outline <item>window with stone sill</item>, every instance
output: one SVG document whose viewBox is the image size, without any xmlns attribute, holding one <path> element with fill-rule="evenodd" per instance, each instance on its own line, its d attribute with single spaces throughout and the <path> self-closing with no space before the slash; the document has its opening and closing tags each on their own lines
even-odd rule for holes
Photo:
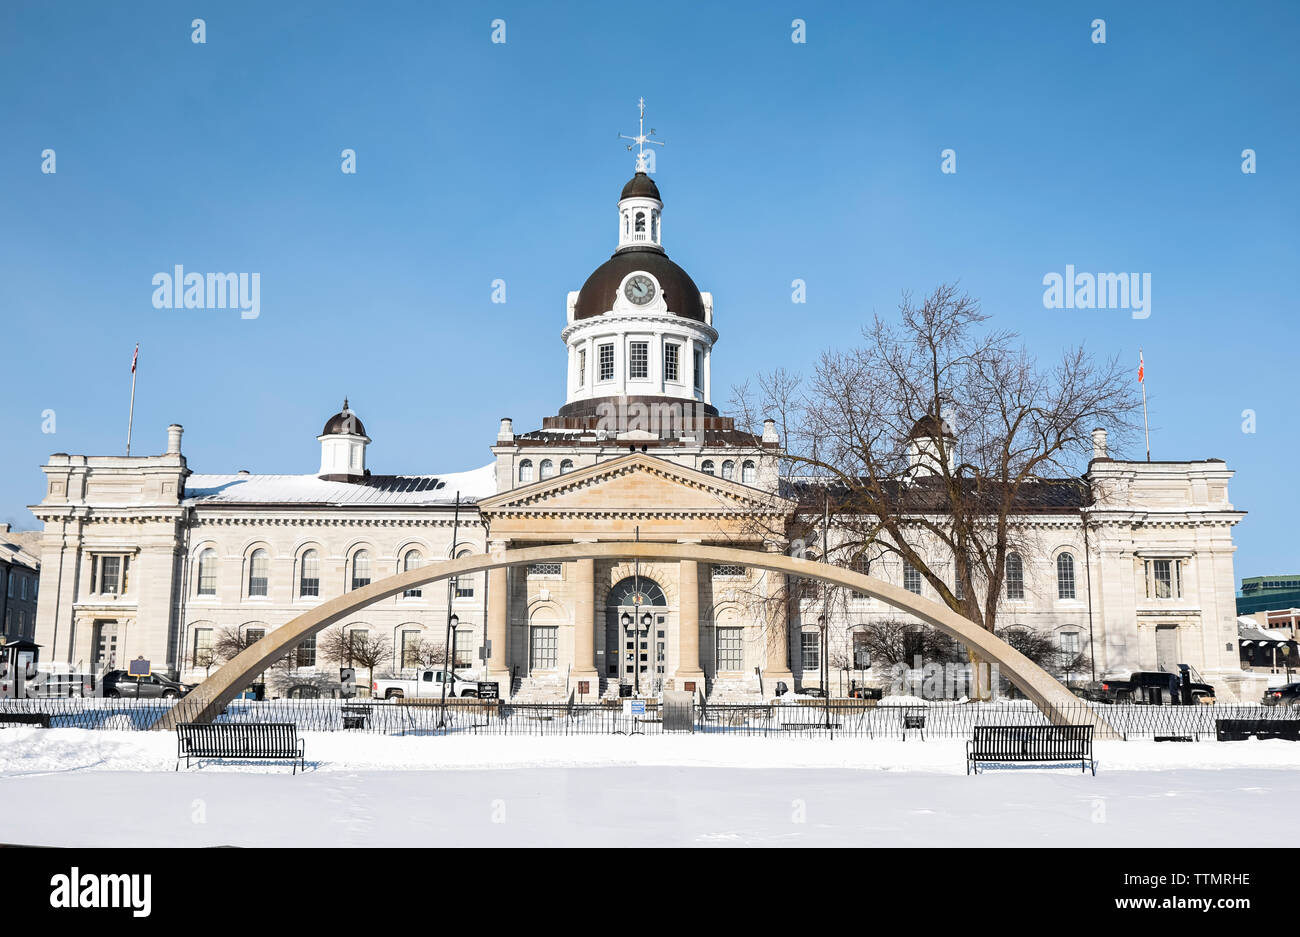
<svg viewBox="0 0 1300 937">
<path fill-rule="evenodd" d="M 675 343 L 666 343 L 664 350 L 664 380 L 671 382 L 679 382 L 680 345 Z"/>
<path fill-rule="evenodd" d="M 249 558 L 248 597 L 267 597 L 269 588 L 269 553 L 263 549 L 256 549 Z"/>
<path fill-rule="evenodd" d="M 217 567 L 217 553 L 215 549 L 207 548 L 200 553 L 198 561 L 197 592 L 198 596 L 216 596 Z"/>
<path fill-rule="evenodd" d="M 1182 597 L 1181 559 L 1149 559 L 1143 561 L 1146 586 L 1146 597 L 1150 599 L 1176 599 Z"/>
<path fill-rule="evenodd" d="M 628 375 L 630 379 L 646 379 L 650 376 L 648 370 L 649 352 L 649 343 L 642 341 L 634 341 L 629 344 Z"/>
<path fill-rule="evenodd" d="M 598 381 L 612 381 L 614 377 L 614 347 L 612 343 L 598 345 Z"/>
<path fill-rule="evenodd" d="M 93 554 L 91 566 L 91 594 L 102 595 L 123 595 L 128 592 L 130 583 L 129 574 L 130 556 L 122 554 Z"/>
</svg>

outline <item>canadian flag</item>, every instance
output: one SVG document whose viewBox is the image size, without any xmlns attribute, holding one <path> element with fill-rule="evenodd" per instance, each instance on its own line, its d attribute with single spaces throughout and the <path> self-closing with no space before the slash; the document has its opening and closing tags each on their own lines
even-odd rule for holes
<svg viewBox="0 0 1300 937">
<path fill-rule="evenodd" d="M 1139 362 L 1138 379 L 1141 384 L 1144 380 L 1144 363 L 1142 353 L 1140 349 L 1139 358 Z"/>
<path fill-rule="evenodd" d="M 139 347 L 138 343 L 136 344 L 131 368 L 131 372 L 134 374 L 136 371 L 138 356 Z"/>
</svg>

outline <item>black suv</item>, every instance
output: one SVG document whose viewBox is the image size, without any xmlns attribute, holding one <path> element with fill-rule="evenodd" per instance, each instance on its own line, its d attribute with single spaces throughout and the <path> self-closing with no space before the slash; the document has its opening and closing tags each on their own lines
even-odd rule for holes
<svg viewBox="0 0 1300 937">
<path fill-rule="evenodd" d="M 104 695 L 108 697 L 141 698 L 179 698 L 188 693 L 193 687 L 173 681 L 159 674 L 154 674 L 138 678 L 130 675 L 125 671 L 116 670 L 105 673 L 102 684 Z"/>
</svg>

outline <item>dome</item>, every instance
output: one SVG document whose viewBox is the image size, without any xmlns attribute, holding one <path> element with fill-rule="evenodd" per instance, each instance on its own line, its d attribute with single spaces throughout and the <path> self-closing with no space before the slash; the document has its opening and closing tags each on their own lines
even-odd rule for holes
<svg viewBox="0 0 1300 937">
<path fill-rule="evenodd" d="M 637 172 L 631 180 L 623 187 L 620 200 L 637 197 L 647 197 L 662 201 L 659 191 L 655 182 L 645 172 Z"/>
<path fill-rule="evenodd" d="M 348 435 L 367 436 L 363 423 L 349 408 L 347 399 L 345 398 L 342 410 L 328 419 L 320 435 Z"/>
<path fill-rule="evenodd" d="M 945 420 L 936 420 L 933 414 L 928 414 L 916 421 L 907 436 L 908 440 L 923 439 L 933 439 L 940 436 L 951 439 L 957 438 Z"/>
<path fill-rule="evenodd" d="M 638 271 L 648 273 L 659 281 L 668 310 L 676 315 L 702 322 L 706 321 L 703 301 L 698 288 L 690 276 L 679 266 L 668 258 L 661 248 L 649 246 L 635 246 L 621 249 L 591 274 L 580 289 L 574 312 L 575 321 L 599 316 L 611 309 L 623 280 L 630 274 Z"/>
</svg>

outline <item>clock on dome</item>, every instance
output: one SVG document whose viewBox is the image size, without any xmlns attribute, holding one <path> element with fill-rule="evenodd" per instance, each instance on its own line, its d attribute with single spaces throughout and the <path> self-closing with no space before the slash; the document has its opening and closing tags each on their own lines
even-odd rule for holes
<svg viewBox="0 0 1300 937">
<path fill-rule="evenodd" d="M 654 299 L 656 292 L 655 284 L 649 277 L 643 274 L 636 274 L 628 279 L 624 286 L 624 294 L 629 301 L 636 305 L 646 305 Z"/>
</svg>

